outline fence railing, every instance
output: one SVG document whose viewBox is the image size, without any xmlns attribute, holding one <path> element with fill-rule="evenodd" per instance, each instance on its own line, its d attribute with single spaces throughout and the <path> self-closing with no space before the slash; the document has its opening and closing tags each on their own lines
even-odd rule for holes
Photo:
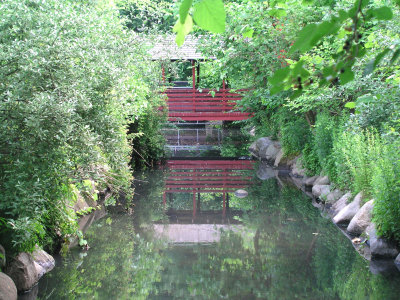
<svg viewBox="0 0 400 300">
<path fill-rule="evenodd" d="M 243 120 L 249 118 L 250 114 L 243 112 L 237 112 L 231 111 L 236 107 L 236 102 L 242 98 L 240 94 L 232 92 L 228 89 L 221 89 L 218 91 L 207 89 L 198 90 L 191 88 L 170 88 L 165 91 L 169 110 L 169 119 L 181 119 L 186 121 L 207 120 Z"/>
</svg>

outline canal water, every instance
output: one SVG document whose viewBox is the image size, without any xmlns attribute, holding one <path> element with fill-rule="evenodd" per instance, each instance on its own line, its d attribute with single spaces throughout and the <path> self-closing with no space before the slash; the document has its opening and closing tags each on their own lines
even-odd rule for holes
<svg viewBox="0 0 400 300">
<path fill-rule="evenodd" d="M 91 249 L 74 248 L 64 257 L 58 257 L 56 268 L 44 277 L 28 299 L 308 299 L 400 299 L 400 278 L 396 272 L 384 271 L 364 260 L 354 249 L 348 239 L 312 205 L 311 200 L 294 186 L 286 176 L 266 176 L 279 173 L 246 158 L 241 148 L 245 149 L 248 136 L 242 136 L 236 147 L 230 147 L 239 136 L 238 132 L 216 128 L 222 132 L 209 131 L 200 134 L 194 141 L 173 146 L 192 146 L 172 149 L 169 160 L 157 169 L 135 174 L 135 195 L 133 212 L 120 205 L 107 207 L 84 233 Z M 214 156 L 223 152 L 226 157 Z M 214 146 L 204 150 L 200 146 Z M 169 140 L 173 140 L 171 130 Z M 206 157 L 202 151 L 208 151 Z"/>
</svg>

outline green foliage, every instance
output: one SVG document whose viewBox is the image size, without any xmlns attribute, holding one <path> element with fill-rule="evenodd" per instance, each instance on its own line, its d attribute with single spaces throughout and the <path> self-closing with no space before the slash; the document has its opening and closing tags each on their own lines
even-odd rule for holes
<svg viewBox="0 0 400 300">
<path fill-rule="evenodd" d="M 343 131 L 338 137 L 334 145 L 334 157 L 336 162 L 339 181 L 338 183 L 342 186 L 346 186 L 356 193 L 357 193 L 362 191 L 366 197 L 370 197 L 372 194 L 372 189 L 371 182 L 376 171 L 376 161 L 381 155 L 384 148 L 384 143 L 379 136 L 375 132 L 358 130 L 355 127 L 355 130 Z"/>
<path fill-rule="evenodd" d="M 179 11 L 179 16 L 177 21 L 174 27 L 173 31 L 177 33 L 176 42 L 180 47 L 183 43 L 186 35 L 192 31 L 193 27 L 193 19 L 197 25 L 201 28 L 215 33 L 220 33 L 224 32 L 225 28 L 225 23 L 226 15 L 224 7 L 222 0 L 204 0 L 196 1 L 193 6 L 193 18 L 189 13 L 193 0 L 183 0 L 180 6 Z"/>
<path fill-rule="evenodd" d="M 280 141 L 281 141 L 285 156 L 295 155 L 301 153 L 306 143 L 310 138 L 311 133 L 309 125 L 305 119 L 291 113 L 284 109 L 279 110 L 280 117 L 280 121 L 281 125 L 280 130 Z"/>
<path fill-rule="evenodd" d="M 306 169 L 307 175 L 312 176 L 312 175 L 316 175 L 320 173 L 322 169 L 320 162 L 318 158 L 318 154 L 316 150 L 315 149 L 313 141 L 306 143 L 303 149 L 302 154 L 302 164 Z"/>
<path fill-rule="evenodd" d="M 337 132 L 338 123 L 335 119 L 327 114 L 319 114 L 316 121 L 314 139 L 313 149 L 321 166 L 327 173 L 332 180 L 336 180 L 336 171 L 333 160 L 331 156 L 336 130 Z"/>
<path fill-rule="evenodd" d="M 398 134 L 393 136 L 388 136 L 385 144 L 379 156 L 376 158 L 374 172 L 371 184 L 372 186 L 372 193 L 375 200 L 373 214 L 373 219 L 377 227 L 380 234 L 393 238 L 398 241 L 400 241 L 400 203 L 399 199 L 400 187 L 400 140 Z"/>
<path fill-rule="evenodd" d="M 151 32 L 166 32 L 170 30 L 174 24 L 175 5 L 173 1 L 163 0 L 116 0 L 116 5 L 123 20 L 126 27 L 136 32 L 142 32 L 146 33 Z"/>
<path fill-rule="evenodd" d="M 128 165 L 130 149 L 126 130 L 131 118 L 140 118 L 154 99 L 148 95 L 158 89 L 151 84 L 156 81 L 151 75 L 156 65 L 148 61 L 138 38 L 125 32 L 116 10 L 106 2 L 57 0 L 43 1 L 23 1 L 12 0 L 0 2 L 0 37 L 1 42 L 0 53 L 0 187 L 2 199 L 0 203 L 0 217 L 7 221 L 1 232 L 1 239 L 7 248 L 17 251 L 30 251 L 35 244 L 50 246 L 53 240 L 64 240 L 77 233 L 76 215 L 71 208 L 76 200 L 71 186 L 91 178 L 102 186 L 108 186 L 115 194 L 124 193 L 131 196 L 131 171 Z"/>
</svg>

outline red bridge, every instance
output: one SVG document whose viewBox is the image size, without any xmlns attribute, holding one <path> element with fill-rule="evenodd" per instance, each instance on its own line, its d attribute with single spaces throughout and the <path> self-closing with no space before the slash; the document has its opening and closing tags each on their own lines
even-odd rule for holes
<svg viewBox="0 0 400 300">
<path fill-rule="evenodd" d="M 169 121 L 176 121 L 180 120 L 189 121 L 211 121 L 215 120 L 232 121 L 249 119 L 250 113 L 231 111 L 235 109 L 236 101 L 241 100 L 241 94 L 230 92 L 230 89 L 223 88 L 218 91 L 212 91 L 208 89 L 204 89 L 200 91 L 192 88 L 171 88 L 166 91 L 169 113 Z"/>
<path fill-rule="evenodd" d="M 222 213 L 225 217 L 227 197 L 229 197 L 229 193 L 234 193 L 236 190 L 245 188 L 251 185 L 251 181 L 252 177 L 243 173 L 245 170 L 254 170 L 254 162 L 247 160 L 168 160 L 167 165 L 169 172 L 163 196 L 163 202 L 166 206 L 167 198 L 167 194 L 172 195 L 176 193 L 191 193 L 193 196 L 193 210 L 192 215 L 195 219 L 198 209 L 196 199 L 197 194 L 199 199 L 200 193 L 222 193 L 223 200 L 222 207 Z"/>
<path fill-rule="evenodd" d="M 186 84 L 181 84 L 177 87 L 168 88 L 165 92 L 167 96 L 167 102 L 169 110 L 169 121 L 219 121 L 217 120 L 227 121 L 244 120 L 250 117 L 250 113 L 235 111 L 236 107 L 236 102 L 243 97 L 239 94 L 231 91 L 230 89 L 226 88 L 225 81 L 222 82 L 222 88 L 217 91 L 213 90 L 205 89 L 200 90 L 196 89 L 200 79 L 200 64 L 208 60 L 202 54 L 197 51 L 199 41 L 196 37 L 187 36 L 185 42 L 182 47 L 177 47 L 173 36 L 167 37 L 159 37 L 150 51 L 153 60 L 161 61 L 162 75 L 162 81 L 165 86 L 169 85 L 176 86 L 178 82 Z M 183 70 L 180 70 L 179 81 L 175 81 L 176 77 L 171 75 L 169 68 L 164 62 L 168 60 L 172 62 L 176 62 L 184 64 Z M 245 90 L 237 90 L 240 92 Z M 190 75 L 190 68 L 192 69 Z"/>
</svg>

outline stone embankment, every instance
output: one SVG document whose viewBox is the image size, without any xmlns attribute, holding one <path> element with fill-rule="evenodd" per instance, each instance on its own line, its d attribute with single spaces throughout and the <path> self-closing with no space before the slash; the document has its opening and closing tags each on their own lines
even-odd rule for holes
<svg viewBox="0 0 400 300">
<path fill-rule="evenodd" d="M 45 274 L 53 269 L 55 265 L 55 261 L 53 257 L 42 249 L 36 246 L 34 251 L 31 253 L 22 252 L 6 261 L 6 252 L 3 246 L 0 244 L 0 270 L 5 271 L 0 273 L 0 300 L 16 300 L 18 294 L 22 294 L 35 288 L 40 278 Z M 94 181 L 90 181 L 90 185 L 88 191 L 82 192 L 74 191 L 76 195 L 76 201 L 73 207 L 76 214 L 81 216 L 78 220 L 79 229 L 84 232 L 88 229 L 93 222 L 105 216 L 106 212 L 104 206 L 98 206 L 98 197 L 102 202 L 111 195 L 105 190 L 99 193 L 96 189 Z M 70 248 L 78 245 L 78 239 L 76 239 L 68 245 Z M 96 210 L 88 215 L 87 213 L 94 209 Z"/>
<path fill-rule="evenodd" d="M 259 139 L 250 146 L 249 150 L 251 154 L 261 161 L 260 167 L 257 173 L 258 177 L 263 180 L 274 177 L 283 172 L 290 176 L 294 184 L 312 198 L 314 206 L 319 207 L 323 212 L 324 216 L 330 217 L 333 223 L 337 225 L 342 231 L 351 241 L 356 250 L 365 258 L 371 261 L 370 266 L 371 273 L 386 273 L 391 272 L 397 268 L 400 270 L 400 257 L 399 250 L 393 242 L 378 236 L 372 218 L 374 200 L 365 198 L 361 192 L 354 196 L 350 191 L 342 191 L 334 187 L 327 176 L 319 176 L 307 177 L 304 169 L 301 164 L 301 158 L 297 157 L 290 160 L 284 157 L 283 149 L 278 141 L 274 141 L 267 137 Z"/>
</svg>

